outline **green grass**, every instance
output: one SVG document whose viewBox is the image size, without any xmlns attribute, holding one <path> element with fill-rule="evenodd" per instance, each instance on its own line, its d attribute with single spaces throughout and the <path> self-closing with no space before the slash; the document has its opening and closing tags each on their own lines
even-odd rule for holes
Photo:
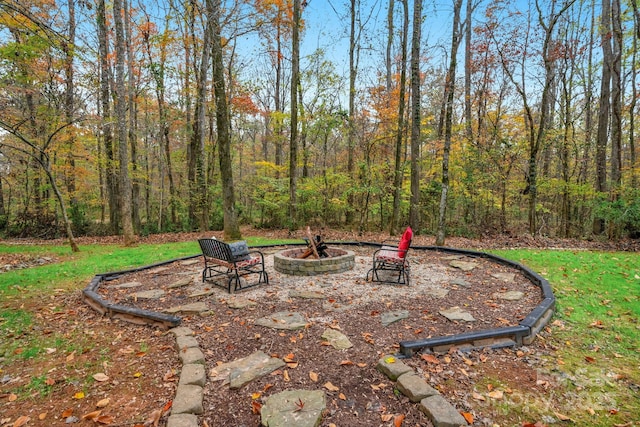
<svg viewBox="0 0 640 427">
<path fill-rule="evenodd" d="M 594 426 L 610 426 L 621 425 L 630 420 L 637 420 L 640 412 L 640 365 L 638 357 L 640 350 L 640 255 L 636 253 L 545 250 L 492 251 L 503 257 L 522 263 L 543 276 L 550 282 L 557 300 L 556 313 L 549 328 L 553 331 L 548 341 L 557 349 L 549 358 L 546 364 L 552 374 L 559 378 L 565 388 L 565 394 L 555 397 L 558 403 L 557 411 L 569 416 L 577 425 Z"/>
</svg>

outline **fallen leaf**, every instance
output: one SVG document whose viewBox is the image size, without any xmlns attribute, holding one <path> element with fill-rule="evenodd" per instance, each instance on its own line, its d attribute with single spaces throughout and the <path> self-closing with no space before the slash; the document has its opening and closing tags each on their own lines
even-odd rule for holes
<svg viewBox="0 0 640 427">
<path fill-rule="evenodd" d="M 114 417 L 110 415 L 101 415 L 94 421 L 100 424 L 108 425 L 113 423 L 114 419 Z"/>
<path fill-rule="evenodd" d="M 564 421 L 570 421 L 571 419 L 571 418 L 567 416 L 560 413 L 554 412 L 554 413 L 559 420 Z"/>
<path fill-rule="evenodd" d="M 401 414 L 399 414 L 394 417 L 394 427 L 401 427 L 402 424 L 405 418 L 405 415 Z"/>
<path fill-rule="evenodd" d="M 97 408 L 103 408 L 109 405 L 110 401 L 110 400 L 108 397 L 97 402 L 96 405 Z"/>
<path fill-rule="evenodd" d="M 144 424 L 145 426 L 149 426 L 154 425 L 152 426 L 157 427 L 159 423 L 159 421 L 162 415 L 162 411 L 161 409 L 157 409 L 152 412 L 151 413 Z"/>
<path fill-rule="evenodd" d="M 73 398 L 79 400 L 85 398 L 85 396 L 84 392 L 78 392 L 73 395 Z"/>
<path fill-rule="evenodd" d="M 340 363 L 341 366 L 349 366 L 355 364 L 352 361 L 348 360 L 342 360 Z"/>
<path fill-rule="evenodd" d="M 62 412 L 62 418 L 66 418 L 70 417 L 73 413 L 73 409 L 68 409 Z"/>
<path fill-rule="evenodd" d="M 585 356 L 585 358 L 584 358 L 586 362 L 591 363 L 595 363 L 596 361 L 597 360 L 593 357 L 589 356 Z"/>
<path fill-rule="evenodd" d="M 56 381 L 55 379 L 50 378 L 46 378 L 45 383 L 46 385 L 51 386 L 55 385 Z"/>
<path fill-rule="evenodd" d="M 324 384 L 324 387 L 330 391 L 338 391 L 339 389 L 340 388 L 336 386 L 331 383 L 332 382 L 328 382 Z"/>
<path fill-rule="evenodd" d="M 309 374 L 310 379 L 314 382 L 317 382 L 319 378 L 318 374 L 312 371 L 310 371 Z"/>
<path fill-rule="evenodd" d="M 93 411 L 82 416 L 82 419 L 85 420 L 95 421 L 100 415 L 101 414 L 101 410 L 96 410 L 98 411 Z"/>
<path fill-rule="evenodd" d="M 295 356 L 293 353 L 290 353 L 284 357 L 283 360 L 287 363 L 289 363 L 294 362 Z"/>
<path fill-rule="evenodd" d="M 138 378 L 140 378 L 143 374 L 141 372 L 137 372 L 133 374 L 133 377 Z"/>
<path fill-rule="evenodd" d="M 291 362 L 286 364 L 290 369 L 294 369 L 298 367 L 299 363 L 297 362 Z"/>
<path fill-rule="evenodd" d="M 346 396 L 342 393 L 340 393 L 338 397 L 342 400 L 346 400 Z"/>
<path fill-rule="evenodd" d="M 263 395 L 259 392 L 254 392 L 253 394 L 252 392 L 251 398 L 254 400 L 260 399 L 259 398 Z"/>
<path fill-rule="evenodd" d="M 46 419 L 47 415 L 47 414 L 45 411 L 44 413 L 40 413 L 38 416 L 38 419 L 42 421 L 42 420 Z"/>
<path fill-rule="evenodd" d="M 367 367 L 367 363 L 357 363 L 356 365 L 361 368 L 363 368 Z"/>
<path fill-rule="evenodd" d="M 472 392 L 472 398 L 476 400 L 482 401 L 486 401 L 486 399 L 483 395 L 476 392 Z"/>
<path fill-rule="evenodd" d="M 423 354 L 419 357 L 425 361 L 429 363 L 435 364 L 439 364 L 440 363 L 437 357 L 431 354 Z"/>
<path fill-rule="evenodd" d="M 490 392 L 487 395 L 493 399 L 497 400 L 501 400 L 504 396 L 504 395 L 503 391 L 499 390 L 494 390 Z"/>
<path fill-rule="evenodd" d="M 383 414 L 381 415 L 381 419 L 383 422 L 387 422 L 392 420 L 394 416 L 392 415 L 394 414 Z"/>
<path fill-rule="evenodd" d="M 30 417 L 26 416 L 21 416 L 13 423 L 13 427 L 21 427 L 25 425 L 30 421 Z"/>
<path fill-rule="evenodd" d="M 284 370 L 283 373 L 283 377 L 284 381 L 289 382 L 290 380 L 290 378 L 287 370 Z"/>
<path fill-rule="evenodd" d="M 12 393 L 8 395 L 8 401 L 11 402 L 16 401 L 18 397 L 16 394 Z"/>
<path fill-rule="evenodd" d="M 391 364 L 396 362 L 396 361 L 395 357 L 391 356 L 390 356 L 384 359 L 385 364 L 386 363 Z"/>
<path fill-rule="evenodd" d="M 97 373 L 93 375 L 93 377 L 94 379 L 99 382 L 104 382 L 109 380 L 109 378 L 106 374 L 102 373 Z"/>
<path fill-rule="evenodd" d="M 474 420 L 473 414 L 472 414 L 468 412 L 460 412 L 463 417 L 464 417 L 468 424 L 473 424 Z"/>
<path fill-rule="evenodd" d="M 254 399 L 251 403 L 252 413 L 257 415 L 260 414 L 262 406 L 263 405 L 259 402 L 255 400 Z"/>
</svg>

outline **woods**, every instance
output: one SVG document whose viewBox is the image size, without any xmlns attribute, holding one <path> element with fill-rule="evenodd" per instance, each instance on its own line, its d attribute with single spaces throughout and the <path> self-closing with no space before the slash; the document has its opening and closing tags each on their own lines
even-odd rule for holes
<svg viewBox="0 0 640 427">
<path fill-rule="evenodd" d="M 420 0 L 327 2 L 291 0 L 169 0 L 154 4 L 138 0 L 92 1 L 0 0 L 0 232 L 7 236 L 67 237 L 73 249 L 75 235 L 121 234 L 125 245 L 135 244 L 136 236 L 158 232 L 224 229 L 226 239 L 240 238 L 239 225 L 296 229 L 303 225 L 396 232 L 408 223 L 419 233 L 437 235 L 437 244 L 445 244 L 447 235 L 475 236 L 504 233 L 580 238 L 615 238 L 640 236 L 640 204 L 637 117 L 639 16 L 636 2 L 621 0 L 530 0 L 516 3 L 487 0 L 447 0 L 427 4 Z M 318 31 L 322 19 L 330 26 Z"/>
</svg>

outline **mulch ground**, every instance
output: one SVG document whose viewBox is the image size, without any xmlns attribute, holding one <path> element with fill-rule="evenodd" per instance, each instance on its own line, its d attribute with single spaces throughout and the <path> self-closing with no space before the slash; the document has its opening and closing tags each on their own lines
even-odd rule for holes
<svg viewBox="0 0 640 427">
<path fill-rule="evenodd" d="M 541 300 L 540 290 L 516 270 L 484 259 L 461 258 L 478 264 L 472 271 L 464 272 L 450 266 L 452 255 L 416 249 L 410 253 L 412 286 L 398 286 L 372 283 L 365 280 L 373 248 L 347 248 L 356 252 L 356 266 L 353 271 L 327 276 L 298 277 L 277 273 L 272 266 L 273 247 L 265 251 L 270 284 L 231 295 L 223 289 L 200 281 L 201 263 L 180 262 L 154 269 L 125 275 L 102 286 L 99 291 L 106 300 L 156 311 L 196 302 L 206 303 L 210 309 L 203 313 L 184 316 L 182 325 L 193 329 L 206 357 L 208 368 L 246 356 L 258 350 L 289 361 L 287 367 L 253 382 L 238 391 L 210 381 L 205 388 L 205 414 L 201 419 L 209 425 L 255 426 L 261 423 L 257 408 L 272 394 L 291 389 L 322 389 L 326 392 L 328 405 L 322 425 L 351 426 L 390 425 L 396 417 L 403 416 L 405 426 L 429 426 L 428 418 L 408 399 L 394 390 L 393 383 L 374 368 L 382 356 L 398 353 L 399 342 L 518 324 Z M 407 361 L 444 394 L 454 398 L 460 390 L 456 384 L 469 383 L 474 371 L 473 366 L 490 357 L 480 351 L 472 354 L 453 351 L 445 358 L 434 356 L 425 359 L 417 357 Z M 255 320 L 281 311 L 293 311 L 303 314 L 308 323 L 303 331 L 274 330 L 254 325 Z M 353 348 L 336 351 L 320 338 L 327 328 L 338 329 L 351 340 Z M 475 322 L 450 321 L 438 312 L 456 305 L 473 315 Z M 408 318 L 385 327 L 381 323 L 380 314 L 407 309 Z M 134 293 L 161 288 L 166 294 L 156 299 L 135 299 Z M 294 289 L 322 293 L 323 299 L 292 298 L 289 293 Z M 494 296 L 508 290 L 521 291 L 525 296 L 517 301 L 503 301 Z M 230 302 L 238 299 L 249 301 L 253 304 L 238 310 L 230 307 Z M 536 374 L 519 368 L 515 375 L 524 375 L 535 384 Z M 493 276 L 498 273 L 512 273 L 514 278 L 508 283 Z M 172 288 L 172 284 L 185 280 L 185 276 L 193 278 L 192 285 Z M 132 282 L 141 284 L 133 289 L 120 286 Z M 471 414 L 471 408 L 461 404 L 458 408 Z M 463 280 L 467 286 L 451 283 Z M 205 295 L 192 298 L 193 293 Z"/>
</svg>

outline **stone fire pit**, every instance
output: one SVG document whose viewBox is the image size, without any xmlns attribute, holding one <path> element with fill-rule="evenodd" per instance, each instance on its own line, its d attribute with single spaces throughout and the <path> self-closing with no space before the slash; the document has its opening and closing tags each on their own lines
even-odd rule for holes
<svg viewBox="0 0 640 427">
<path fill-rule="evenodd" d="M 330 257 L 318 258 L 309 257 L 303 259 L 299 258 L 302 254 L 306 252 L 307 248 L 297 248 L 280 251 L 274 254 L 274 269 L 279 272 L 290 275 L 307 276 L 326 274 L 335 274 L 353 269 L 355 264 L 355 256 L 354 252 L 335 248 L 327 248 L 326 252 Z"/>
</svg>

